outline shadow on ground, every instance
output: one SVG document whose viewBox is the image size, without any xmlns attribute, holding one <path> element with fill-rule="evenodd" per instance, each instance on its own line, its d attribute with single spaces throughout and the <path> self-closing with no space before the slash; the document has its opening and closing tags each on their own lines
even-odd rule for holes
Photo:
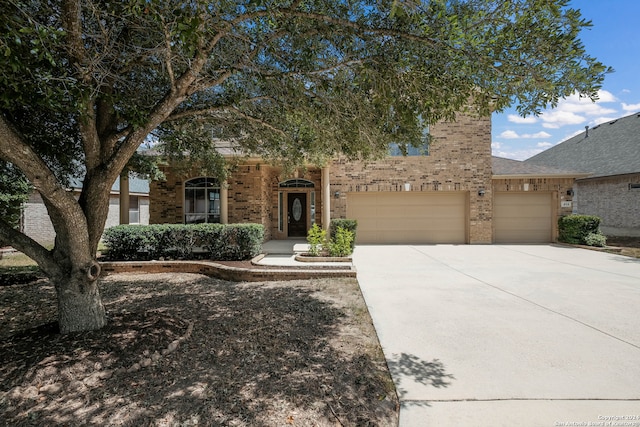
<svg viewBox="0 0 640 427">
<path fill-rule="evenodd" d="M 389 413 L 396 411 L 383 361 L 374 360 L 364 351 L 343 352 L 332 343 L 349 313 L 316 295 L 321 285 L 269 284 L 255 285 L 237 284 L 194 275 L 187 283 L 158 282 L 151 279 L 124 282 L 113 280 L 102 285 L 103 299 L 109 313 L 109 325 L 101 331 L 62 336 L 56 333 L 55 323 L 36 324 L 15 332 L 2 321 L 11 322 L 11 316 L 0 319 L 0 418 L 10 425 L 243 425 L 260 426 L 283 425 L 390 425 Z M 36 304 L 45 304 L 45 298 L 38 298 L 31 309 L 40 313 Z M 50 307 L 42 307 L 45 313 L 53 314 Z"/>
<path fill-rule="evenodd" d="M 452 374 L 447 373 L 444 364 L 439 360 L 425 361 L 414 355 L 405 353 L 398 354 L 394 354 L 392 359 L 387 361 L 390 372 L 396 386 L 398 396 L 401 402 L 407 397 L 408 392 L 404 386 L 409 382 L 417 383 L 427 387 L 443 388 L 448 387 L 455 378 Z M 424 406 L 428 406 L 428 402 L 424 401 L 417 402 L 412 400 L 412 405 Z"/>
</svg>

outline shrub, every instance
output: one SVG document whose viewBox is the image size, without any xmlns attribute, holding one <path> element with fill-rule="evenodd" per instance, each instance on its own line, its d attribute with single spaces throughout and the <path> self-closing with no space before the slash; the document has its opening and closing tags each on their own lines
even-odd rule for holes
<svg viewBox="0 0 640 427">
<path fill-rule="evenodd" d="M 329 242 L 329 252 L 330 256 L 337 257 L 344 257 L 350 255 L 353 251 L 352 244 L 354 239 L 353 233 L 349 230 L 339 226 L 336 228 L 335 237 Z"/>
<path fill-rule="evenodd" d="M 350 245 L 351 249 L 350 253 L 352 253 L 355 247 L 356 234 L 357 226 L 357 220 L 353 219 L 341 219 L 336 218 L 331 220 L 329 230 L 330 228 L 330 239 L 335 241 L 338 228 L 342 228 L 351 232 L 352 234 L 352 239 Z"/>
<path fill-rule="evenodd" d="M 243 260 L 259 255 L 264 237 L 264 226 L 257 224 L 233 224 L 229 225 L 215 224 L 165 224 L 163 225 L 119 225 L 105 230 L 103 240 L 107 249 L 107 257 L 114 260 L 143 260 L 163 258 L 194 259 L 199 256 L 205 255 L 212 259 L 221 260 Z M 194 247 L 204 248 L 205 254 L 194 254 Z"/>
<path fill-rule="evenodd" d="M 559 232 L 559 241 L 572 244 L 586 244 L 586 237 L 590 234 L 600 234 L 599 230 L 600 218 L 596 216 L 584 215 L 571 215 L 563 217 L 558 220 Z"/>
<path fill-rule="evenodd" d="M 156 236 L 150 228 L 146 226 L 132 225 L 119 225 L 106 229 L 103 235 L 103 241 L 107 249 L 109 258 L 120 260 L 144 260 L 151 259 L 152 254 L 157 246 Z"/>
<path fill-rule="evenodd" d="M 606 246 L 606 236 L 599 232 L 597 233 L 589 233 L 585 238 L 585 243 L 589 246 L 603 247 Z"/>
<path fill-rule="evenodd" d="M 319 227 L 318 224 L 314 224 L 307 234 L 307 241 L 309 245 L 309 256 L 318 256 L 323 252 L 331 256 L 342 257 L 350 255 L 353 251 L 354 232 L 344 227 L 337 225 L 332 221 L 331 225 L 332 237 L 328 239 L 326 231 Z M 355 226 L 355 220 L 349 220 L 348 225 Z"/>
<path fill-rule="evenodd" d="M 327 244 L 326 239 L 326 231 L 320 228 L 317 223 L 314 223 L 312 227 L 308 230 L 307 237 L 307 241 L 309 245 L 309 255 L 314 256 L 318 256 Z"/>
</svg>

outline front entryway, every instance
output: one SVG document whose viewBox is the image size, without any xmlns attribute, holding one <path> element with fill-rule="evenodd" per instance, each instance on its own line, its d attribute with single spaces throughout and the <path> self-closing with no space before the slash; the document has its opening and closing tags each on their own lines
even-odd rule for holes
<svg viewBox="0 0 640 427">
<path fill-rule="evenodd" d="M 288 237 L 305 237 L 307 233 L 307 197 L 306 193 L 287 193 L 287 223 Z"/>
</svg>

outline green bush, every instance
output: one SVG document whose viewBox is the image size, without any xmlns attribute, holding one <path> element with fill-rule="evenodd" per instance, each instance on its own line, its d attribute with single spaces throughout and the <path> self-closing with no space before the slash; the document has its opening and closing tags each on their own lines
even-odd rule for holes
<svg viewBox="0 0 640 427">
<path fill-rule="evenodd" d="M 335 257 L 344 257 L 352 254 L 353 250 L 352 244 L 354 239 L 353 233 L 349 230 L 339 226 L 336 228 L 335 237 L 329 242 L 329 252 L 330 256 Z"/>
<path fill-rule="evenodd" d="M 571 215 L 563 217 L 558 220 L 559 234 L 559 241 L 571 244 L 587 244 L 586 237 L 590 234 L 601 234 L 599 230 L 600 218 L 596 216 L 586 215 Z"/>
<path fill-rule="evenodd" d="M 312 256 L 319 256 L 321 251 L 327 246 L 326 231 L 320 228 L 317 223 L 314 223 L 311 229 L 308 230 L 307 237 L 307 241 L 309 245 L 309 249 L 308 253 Z"/>
<path fill-rule="evenodd" d="M 106 229 L 103 238 L 108 258 L 114 260 L 144 260 L 164 258 L 173 259 L 193 259 L 205 257 L 218 260 L 242 260 L 251 258 L 259 254 L 264 236 L 264 226 L 257 224 L 233 224 L 229 225 L 217 224 L 165 224 L 161 225 L 120 225 Z M 205 252 L 193 252 L 196 247 L 201 248 Z"/>
<path fill-rule="evenodd" d="M 351 250 L 351 254 L 355 247 L 356 234 L 357 226 L 357 220 L 353 219 L 341 219 L 337 218 L 331 220 L 329 229 L 330 239 L 335 241 L 338 228 L 342 228 L 351 232 L 352 234 L 352 240 L 350 244 Z"/>
<path fill-rule="evenodd" d="M 599 232 L 597 233 L 589 233 L 585 238 L 585 243 L 589 246 L 602 247 L 606 246 L 606 236 Z"/>
<path fill-rule="evenodd" d="M 307 237 L 307 241 L 309 245 L 309 255 L 314 256 L 318 256 L 322 254 L 326 254 L 336 257 L 344 257 L 353 253 L 355 233 L 349 229 L 338 224 L 343 224 L 355 228 L 356 224 L 356 220 L 332 220 L 330 227 L 332 237 L 328 238 L 325 230 L 315 224 L 308 230 Z"/>
<path fill-rule="evenodd" d="M 129 225 L 119 225 L 106 229 L 103 235 L 103 242 L 107 248 L 108 258 L 116 260 L 147 260 L 152 258 L 154 250 L 158 247 L 157 236 L 149 226 Z"/>
</svg>

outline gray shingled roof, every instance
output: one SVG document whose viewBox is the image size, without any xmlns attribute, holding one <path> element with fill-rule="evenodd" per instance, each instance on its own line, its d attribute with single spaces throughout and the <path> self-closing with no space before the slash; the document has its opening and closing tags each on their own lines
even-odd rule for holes
<svg viewBox="0 0 640 427">
<path fill-rule="evenodd" d="M 521 161 L 492 156 L 492 174 L 495 176 L 525 176 L 529 175 L 534 176 L 571 176 L 575 177 L 583 175 L 579 172 L 559 169 L 540 165 L 530 164 Z"/>
<path fill-rule="evenodd" d="M 538 165 L 566 169 L 571 169 L 591 173 L 590 177 L 608 176 L 640 172 L 640 114 L 635 114 L 598 125 L 588 130 L 526 160 L 525 163 L 529 165 Z"/>
</svg>

